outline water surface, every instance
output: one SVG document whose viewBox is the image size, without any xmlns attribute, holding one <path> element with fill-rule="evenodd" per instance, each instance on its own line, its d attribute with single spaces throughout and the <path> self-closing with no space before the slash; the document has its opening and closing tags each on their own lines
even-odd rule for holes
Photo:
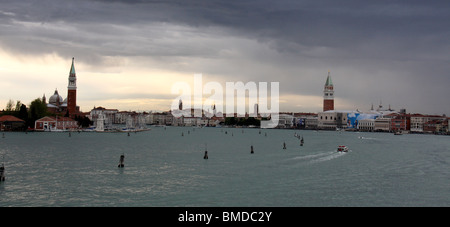
<svg viewBox="0 0 450 227">
<path fill-rule="evenodd" d="M 0 159 L 3 154 L 7 181 L 0 183 L 0 206 L 450 206 L 450 137 L 430 135 L 408 135 L 396 136 L 390 133 L 368 133 L 317 131 L 270 130 L 226 128 L 152 127 L 150 131 L 128 134 L 124 133 L 71 133 L 70 138 L 68 133 L 5 133 L 5 138 L 0 138 Z M 337 145 L 347 145 L 351 150 L 347 153 L 337 153 Z M 125 155 L 125 168 L 117 168 L 121 153 Z M 300 141 L 294 136 L 295 132 L 305 138 L 305 145 L 300 147 Z M 208 150 L 209 160 L 203 160 L 204 150 Z M 250 146 L 254 146 L 254 154 L 250 153 Z M 282 149 L 284 141 L 288 149 Z"/>
</svg>

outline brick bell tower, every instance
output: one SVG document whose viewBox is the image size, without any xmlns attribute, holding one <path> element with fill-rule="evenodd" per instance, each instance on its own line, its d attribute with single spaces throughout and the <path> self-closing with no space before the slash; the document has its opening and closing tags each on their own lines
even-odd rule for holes
<svg viewBox="0 0 450 227">
<path fill-rule="evenodd" d="M 328 75 L 324 88 L 324 93 L 323 110 L 324 112 L 330 110 L 334 110 L 334 89 L 330 74 L 330 71 L 328 71 Z"/>
<path fill-rule="evenodd" d="M 76 75 L 74 65 L 74 58 L 72 58 L 72 63 L 71 68 L 69 74 L 68 83 L 68 87 L 67 106 L 67 112 L 68 110 L 70 116 L 72 116 L 77 113 L 76 102 L 76 89 L 77 91 L 76 82 Z"/>
</svg>

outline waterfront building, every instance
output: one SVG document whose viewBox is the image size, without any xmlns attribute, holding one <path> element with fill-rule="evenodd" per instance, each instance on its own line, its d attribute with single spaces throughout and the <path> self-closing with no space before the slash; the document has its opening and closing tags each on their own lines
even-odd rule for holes
<svg viewBox="0 0 450 227">
<path fill-rule="evenodd" d="M 390 124 L 390 130 L 395 132 L 400 131 L 408 131 L 407 128 L 407 124 L 406 119 L 399 117 L 395 117 L 397 118 L 392 118 Z"/>
<path fill-rule="evenodd" d="M 197 126 L 202 127 L 206 126 L 210 123 L 209 122 L 208 118 L 204 117 L 203 118 L 199 118 L 197 121 Z"/>
<path fill-rule="evenodd" d="M 315 113 L 292 113 L 293 117 L 294 117 L 293 122 L 293 127 L 299 129 L 313 129 L 317 128 L 317 114 Z"/>
<path fill-rule="evenodd" d="M 390 131 L 391 119 L 392 118 L 388 118 L 380 117 L 376 119 L 375 118 L 374 127 L 374 131 L 381 131 L 388 132 Z"/>
<path fill-rule="evenodd" d="M 374 131 L 375 127 L 375 119 L 363 119 L 359 121 L 357 127 L 359 131 L 370 131 L 368 132 Z"/>
<path fill-rule="evenodd" d="M 316 113 L 305 113 L 301 112 L 299 113 L 292 113 L 294 119 L 293 120 L 293 127 L 299 129 L 317 129 L 318 120 L 317 122 L 318 114 Z"/>
<path fill-rule="evenodd" d="M 426 131 L 427 131 L 431 128 L 428 128 L 428 130 L 424 130 L 424 124 L 426 124 L 428 122 L 435 120 L 444 120 L 444 122 L 447 118 L 445 116 L 433 115 L 413 114 L 411 116 L 411 132 L 419 133 L 423 133 Z"/>
<path fill-rule="evenodd" d="M 294 121 L 295 123 L 294 116 L 291 114 L 279 114 L 279 118 L 277 128 L 293 128 L 294 126 Z"/>
<path fill-rule="evenodd" d="M 158 125 L 167 125 L 168 122 L 166 121 L 168 113 L 167 112 L 165 113 L 153 113 L 153 124 Z M 172 118 L 171 117 L 171 122 L 169 123 L 172 123 L 173 122 L 173 117 L 171 113 L 170 115 Z"/>
<path fill-rule="evenodd" d="M 450 118 L 447 118 L 443 123 L 445 131 L 447 134 L 450 134 Z"/>
<path fill-rule="evenodd" d="M 0 117 L 0 131 L 7 131 L 20 130 L 24 128 L 25 126 L 25 121 L 11 115 L 5 115 Z"/>
<path fill-rule="evenodd" d="M 444 117 L 444 118 L 430 120 L 423 124 L 423 132 L 425 133 L 429 133 L 444 134 L 449 132 L 449 128 L 448 130 L 449 125 L 449 121 L 448 119 Z"/>
<path fill-rule="evenodd" d="M 74 130 L 79 128 L 78 122 L 70 118 L 66 117 L 61 117 L 55 116 L 57 117 L 50 116 L 46 116 L 35 121 L 35 127 L 34 127 L 36 131 L 57 131 Z"/>
<path fill-rule="evenodd" d="M 172 115 L 173 119 L 172 120 L 172 126 L 183 126 L 184 120 L 183 121 L 184 117 L 183 116 L 177 117 L 176 117 Z"/>
<path fill-rule="evenodd" d="M 423 125 L 426 121 L 425 120 L 425 115 L 421 114 L 412 114 L 411 117 L 410 122 L 411 120 L 410 127 L 410 131 L 413 132 L 419 133 L 423 133 Z"/>
<path fill-rule="evenodd" d="M 200 121 L 201 119 L 202 118 L 194 117 L 184 117 L 183 120 L 183 125 L 186 126 L 197 126 L 197 121 Z"/>
<path fill-rule="evenodd" d="M 391 118 L 391 122 L 390 129 L 392 131 L 409 131 L 410 129 L 410 114 L 407 114 L 404 112 L 400 113 L 393 113 L 385 115 L 383 116 L 386 118 Z"/>
<path fill-rule="evenodd" d="M 114 122 L 112 123 L 117 124 L 126 124 L 126 122 L 128 115 L 132 115 L 133 113 L 134 112 L 126 111 L 118 111 L 114 113 Z"/>
<path fill-rule="evenodd" d="M 315 116 L 311 116 L 304 119 L 305 123 L 305 129 L 314 129 L 314 130 L 318 128 L 318 117 L 316 114 Z"/>
<path fill-rule="evenodd" d="M 173 125 L 174 117 L 173 115 L 168 112 L 164 112 L 165 118 L 165 125 L 169 126 Z"/>
<path fill-rule="evenodd" d="M 94 127 L 97 128 L 106 130 L 111 129 L 113 128 L 112 124 L 116 122 L 115 118 L 118 111 L 117 109 L 107 109 L 103 107 L 94 107 L 90 112 L 89 119 L 94 123 Z M 103 126 L 98 125 L 98 124 L 102 124 L 103 122 Z"/>
<path fill-rule="evenodd" d="M 354 111 L 341 111 L 331 110 L 327 111 L 318 113 L 318 128 L 321 129 L 333 130 L 337 129 L 341 129 L 347 126 L 347 115 L 352 112 Z"/>
<path fill-rule="evenodd" d="M 433 133 L 439 131 L 439 126 L 441 122 L 440 120 L 436 119 L 428 121 L 427 122 L 423 124 L 423 126 L 424 132 L 431 133 Z"/>
</svg>

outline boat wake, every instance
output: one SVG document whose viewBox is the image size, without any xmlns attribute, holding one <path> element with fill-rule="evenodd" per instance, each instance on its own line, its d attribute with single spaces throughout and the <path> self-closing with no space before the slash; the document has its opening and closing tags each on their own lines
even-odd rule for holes
<svg viewBox="0 0 450 227">
<path fill-rule="evenodd" d="M 311 164 L 323 162 L 332 160 L 338 158 L 347 154 L 349 152 L 342 152 L 330 151 L 326 151 L 328 152 L 324 152 L 316 154 L 301 156 L 295 157 L 290 160 L 303 160 L 307 161 L 307 163 Z"/>
<path fill-rule="evenodd" d="M 330 161 L 330 160 L 338 158 L 347 154 L 349 152 L 340 152 L 332 151 L 334 152 L 329 152 L 324 156 L 316 159 L 310 160 L 310 163 L 317 163 L 326 161 Z"/>
<path fill-rule="evenodd" d="M 304 160 L 317 159 L 330 154 L 330 152 L 325 152 L 327 153 L 321 153 L 310 155 L 300 156 L 292 158 L 292 159 L 297 160 Z"/>
<path fill-rule="evenodd" d="M 359 136 L 358 139 L 367 140 L 378 140 L 378 138 L 369 137 Z"/>
</svg>

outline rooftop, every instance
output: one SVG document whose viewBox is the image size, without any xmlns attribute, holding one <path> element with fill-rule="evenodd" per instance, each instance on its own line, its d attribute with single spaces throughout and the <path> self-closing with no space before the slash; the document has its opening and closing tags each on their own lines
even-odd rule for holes
<svg viewBox="0 0 450 227">
<path fill-rule="evenodd" d="M 18 118 L 11 115 L 5 115 L 0 117 L 0 122 L 26 122 L 23 120 Z"/>
<path fill-rule="evenodd" d="M 42 118 L 41 118 L 35 121 L 38 121 L 63 121 L 67 122 L 68 121 L 75 121 L 71 118 L 65 117 L 58 117 L 56 118 L 52 116 L 47 116 Z"/>
</svg>

